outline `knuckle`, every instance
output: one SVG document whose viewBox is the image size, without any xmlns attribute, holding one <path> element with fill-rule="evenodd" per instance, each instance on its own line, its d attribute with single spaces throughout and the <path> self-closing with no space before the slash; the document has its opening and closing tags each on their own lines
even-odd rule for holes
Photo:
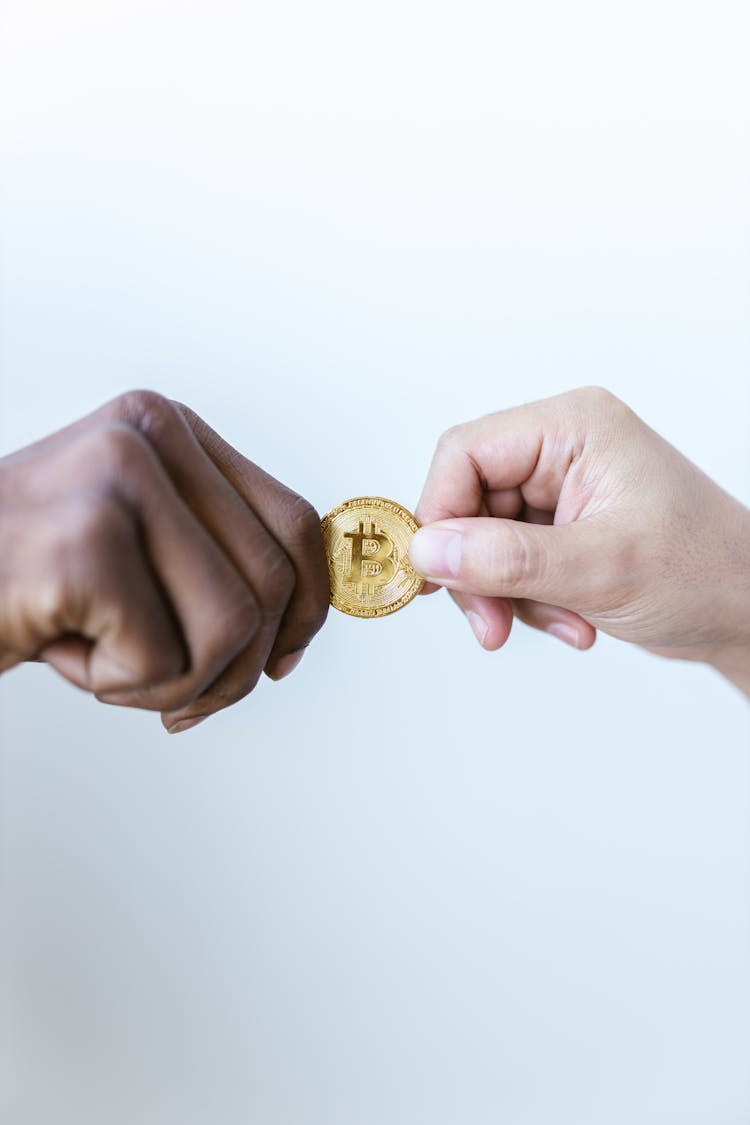
<svg viewBox="0 0 750 1125">
<path fill-rule="evenodd" d="M 541 579 L 542 562 L 539 552 L 534 550 L 521 524 L 511 521 L 507 526 L 506 534 L 495 536 L 491 542 L 489 564 L 489 572 L 496 577 L 498 589 L 502 592 L 512 596 L 514 592 L 522 590 Z"/>
<path fill-rule="evenodd" d="M 599 385 L 588 385 L 577 389 L 573 394 L 580 400 L 584 407 L 591 411 L 605 411 L 610 412 L 624 408 L 622 401 L 608 389 Z"/>
<path fill-rule="evenodd" d="M 211 714 L 235 704 L 252 692 L 260 679 L 262 668 L 258 655 L 248 651 L 239 655 L 227 665 L 224 671 L 207 686 L 193 690 L 188 698 L 170 703 L 169 711 L 177 712 L 187 707 L 191 714 Z M 173 714 L 169 717 L 174 721 L 184 716 Z"/>
<path fill-rule="evenodd" d="M 249 643 L 257 632 L 261 622 L 261 613 L 257 602 L 249 589 L 244 596 L 240 596 L 234 601 L 225 623 L 218 634 L 221 639 L 221 647 L 234 653 Z"/>
<path fill-rule="evenodd" d="M 132 688 L 119 688 L 114 691 L 105 687 L 95 688 L 92 693 L 98 701 L 105 704 L 148 711 L 162 711 L 167 703 L 171 706 L 186 706 L 189 701 L 186 697 L 183 702 L 171 684 L 153 684 L 149 683 L 142 685 L 135 684 Z"/>
<path fill-rule="evenodd" d="M 175 638 L 172 643 L 161 643 L 157 646 L 151 645 L 144 645 L 140 652 L 135 671 L 140 684 L 149 688 L 161 687 L 178 679 L 185 671 L 185 655 L 180 645 Z"/>
<path fill-rule="evenodd" d="M 219 679 L 211 687 L 180 702 L 170 709 L 170 723 L 196 715 L 207 716 L 230 707 L 240 701 L 253 691 L 260 677 L 259 668 L 239 681 L 229 677 Z M 179 713 L 186 709 L 186 714 Z"/>
<path fill-rule="evenodd" d="M 96 475 L 108 487 L 122 483 L 143 461 L 145 450 L 143 439 L 133 427 L 124 423 L 110 423 L 98 430 L 92 440 L 93 449 L 88 450 L 92 454 Z"/>
<path fill-rule="evenodd" d="M 464 425 L 458 424 L 450 427 L 443 432 L 440 436 L 437 443 L 437 448 L 441 451 L 453 449 L 460 445 L 463 437 Z"/>
<path fill-rule="evenodd" d="M 292 543 L 300 543 L 305 545 L 316 541 L 321 540 L 320 517 L 314 507 L 303 497 L 295 493 L 290 493 L 286 502 L 282 506 L 281 515 L 285 540 Z"/>
<path fill-rule="evenodd" d="M 285 619 L 274 646 L 274 652 L 276 656 L 284 656 L 306 648 L 325 623 L 328 612 L 328 605 L 322 608 L 293 615 Z"/>
<path fill-rule="evenodd" d="M 145 389 L 138 389 L 124 393 L 117 401 L 117 416 L 151 439 L 157 441 L 164 432 L 171 430 L 180 419 L 180 415 L 176 407 L 168 398 L 157 392 Z"/>
<path fill-rule="evenodd" d="M 642 425 L 639 418 L 628 405 L 606 388 L 599 386 L 587 386 L 574 393 L 578 406 L 579 425 L 583 430 L 591 435 L 599 447 L 621 443 L 634 426 Z"/>
<path fill-rule="evenodd" d="M 256 669 L 240 681 L 227 680 L 218 682 L 194 701 L 195 708 L 205 713 L 212 713 L 230 707 L 244 698 L 253 691 L 260 678 L 260 669 Z"/>
<path fill-rule="evenodd" d="M 302 631 L 310 638 L 315 635 L 321 630 L 327 619 L 329 608 L 328 599 L 311 613 L 306 614 L 300 624 Z"/>
<path fill-rule="evenodd" d="M 155 688 L 153 692 L 142 693 L 142 697 L 148 700 L 148 709 L 172 712 L 179 711 L 192 706 L 196 699 L 200 698 L 200 687 L 188 681 L 183 685 L 178 681 L 173 685 L 166 685 Z"/>
<path fill-rule="evenodd" d="M 294 568 L 288 557 L 280 551 L 276 551 L 264 570 L 263 579 L 263 601 L 272 616 L 278 616 L 283 612 L 290 599 L 296 584 L 296 577 Z"/>
<path fill-rule="evenodd" d="M 195 411 L 186 404 L 178 400 L 169 400 L 173 411 L 182 416 L 193 430 L 204 425 L 203 421 Z"/>
<path fill-rule="evenodd" d="M 133 705 L 148 709 L 160 709 L 158 694 L 179 679 L 184 667 L 184 656 L 176 642 L 172 645 L 161 643 L 157 646 L 150 644 L 146 638 L 136 651 L 130 643 L 126 653 L 121 654 L 116 650 L 92 661 L 92 674 L 94 678 L 94 694 L 99 698 L 107 695 L 112 702 L 124 702 L 126 697 Z"/>
<path fill-rule="evenodd" d="M 218 677 L 223 676 L 239 654 L 251 645 L 263 624 L 262 610 L 252 590 L 248 587 L 243 587 L 230 595 L 223 594 L 214 604 L 208 619 L 204 619 L 202 627 L 188 631 L 188 643 L 189 657 L 185 680 L 185 691 L 190 691 L 190 697 L 174 703 L 175 707 L 184 705 L 206 690 Z"/>
</svg>

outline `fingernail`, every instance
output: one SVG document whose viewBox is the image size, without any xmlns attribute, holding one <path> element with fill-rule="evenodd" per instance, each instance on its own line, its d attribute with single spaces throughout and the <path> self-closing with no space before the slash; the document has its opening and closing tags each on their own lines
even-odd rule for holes
<svg viewBox="0 0 750 1125">
<path fill-rule="evenodd" d="M 571 646 L 578 648 L 578 632 L 573 626 L 562 623 L 552 623 L 546 627 L 546 631 L 557 638 Z"/>
<path fill-rule="evenodd" d="M 411 542 L 409 552 L 412 565 L 416 571 L 424 576 L 436 579 L 457 577 L 460 571 L 462 544 L 462 536 L 458 532 L 429 528 L 417 530 Z"/>
<path fill-rule="evenodd" d="M 204 721 L 209 716 L 200 716 L 196 717 L 180 720 L 167 729 L 170 735 L 180 733 L 198 725 Z"/>
<path fill-rule="evenodd" d="M 470 610 L 466 610 L 465 615 L 477 639 L 482 647 L 484 647 L 484 642 L 486 638 L 489 626 L 478 614 Z"/>
<path fill-rule="evenodd" d="M 280 680 L 291 674 L 301 661 L 305 653 L 305 649 L 301 649 L 283 657 L 276 662 L 269 677 L 275 681 Z"/>
</svg>

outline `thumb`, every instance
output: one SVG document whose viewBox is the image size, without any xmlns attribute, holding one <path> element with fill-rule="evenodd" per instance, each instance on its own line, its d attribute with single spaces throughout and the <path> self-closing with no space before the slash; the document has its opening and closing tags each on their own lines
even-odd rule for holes
<svg viewBox="0 0 750 1125">
<path fill-rule="evenodd" d="M 529 599 L 573 608 L 591 602 L 593 589 L 601 585 L 602 578 L 600 538 L 597 529 L 586 521 L 559 526 L 531 524 L 509 519 L 477 517 L 444 520 L 428 525 L 415 533 L 410 546 L 410 559 L 414 568 L 427 579 L 454 590 L 486 596 Z"/>
</svg>

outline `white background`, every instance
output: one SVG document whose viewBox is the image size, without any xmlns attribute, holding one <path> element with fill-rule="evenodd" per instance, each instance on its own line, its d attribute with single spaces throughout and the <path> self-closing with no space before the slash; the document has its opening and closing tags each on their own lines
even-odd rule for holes
<svg viewBox="0 0 750 1125">
<path fill-rule="evenodd" d="M 0 978 L 3 985 L 0 1120 L 15 1125 L 739 1125 L 750 1122 L 750 782 L 747 703 L 708 669 L 665 662 L 603 638 L 585 655 L 519 626 L 501 653 L 485 655 L 443 594 L 377 623 L 332 616 L 296 674 L 191 732 L 169 739 L 154 716 L 105 709 L 38 667 L 19 668 L 0 681 Z M 588 382 L 606 384 L 736 495 L 750 501 L 750 40 L 745 2 L 434 4 L 195 3 L 5 0 L 2 30 L 2 306 L 0 442 L 7 453 L 132 386 L 147 385 L 190 403 L 240 449 L 326 510 L 346 497 L 372 491 L 415 504 L 437 435 L 451 423 Z"/>
</svg>

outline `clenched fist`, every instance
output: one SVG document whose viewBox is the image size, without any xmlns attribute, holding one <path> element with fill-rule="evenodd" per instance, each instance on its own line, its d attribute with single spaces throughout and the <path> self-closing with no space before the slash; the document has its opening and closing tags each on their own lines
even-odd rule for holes
<svg viewBox="0 0 750 1125">
<path fill-rule="evenodd" d="M 0 672 L 24 660 L 42 660 L 54 666 L 64 677 L 106 702 L 161 711 L 163 724 L 172 732 L 183 730 L 250 693 L 263 670 L 275 680 L 291 672 L 326 617 L 330 587 L 317 514 L 308 503 L 235 451 L 188 408 L 147 390 L 123 395 L 64 430 L 0 461 Z"/>
<path fill-rule="evenodd" d="M 439 442 L 416 514 L 423 526 L 412 541 L 411 562 L 432 583 L 447 587 L 486 649 L 497 649 L 507 640 L 514 615 L 578 648 L 590 648 L 598 629 L 664 655 L 709 662 L 750 695 L 750 513 L 609 393 L 598 388 L 588 388 L 479 419 L 448 431 Z"/>
</svg>

